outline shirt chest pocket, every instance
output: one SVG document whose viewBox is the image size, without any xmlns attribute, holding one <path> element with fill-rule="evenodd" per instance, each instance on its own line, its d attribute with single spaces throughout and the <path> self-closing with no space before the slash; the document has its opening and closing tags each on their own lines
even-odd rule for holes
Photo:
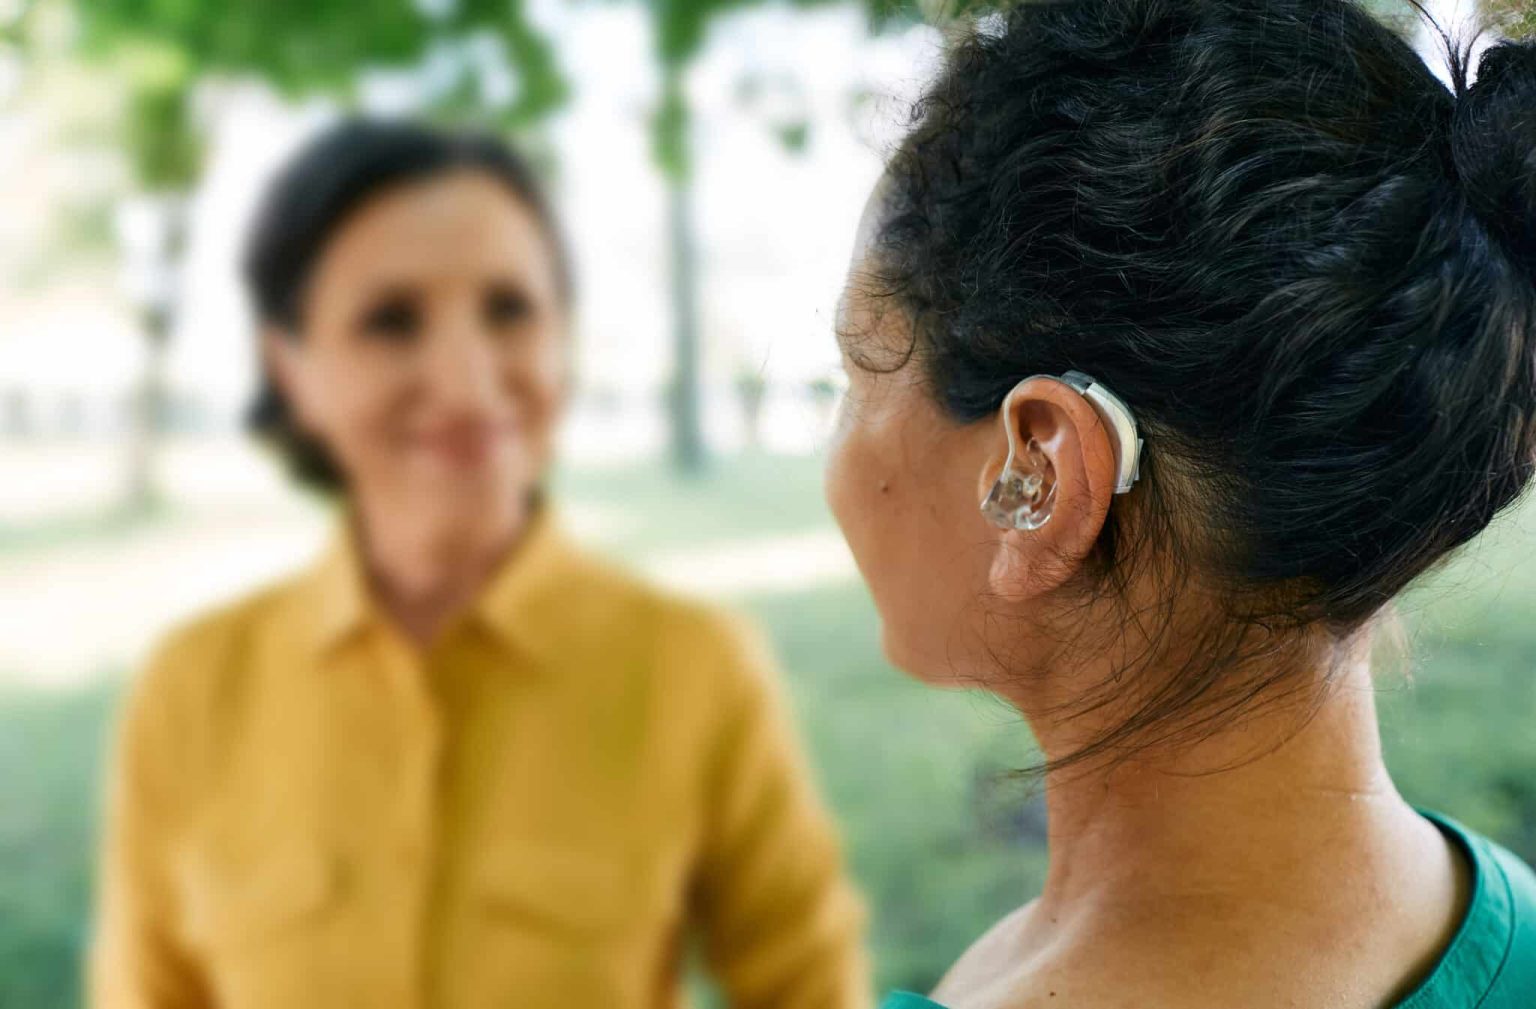
<svg viewBox="0 0 1536 1009">
<path fill-rule="evenodd" d="M 513 839 L 492 846 L 479 861 L 473 882 L 474 901 L 485 914 L 510 926 L 543 933 L 559 933 L 571 939 L 597 940 L 651 934 L 677 921 L 683 914 L 687 867 L 681 854 L 616 849 L 612 850 Z"/>
<path fill-rule="evenodd" d="M 215 954 L 257 950 L 278 942 L 286 935 L 312 935 L 322 926 L 338 897 L 338 866 L 334 857 L 318 846 L 285 839 L 243 857 L 233 857 L 207 846 L 188 853 L 183 874 L 186 930 L 191 941 Z"/>
</svg>

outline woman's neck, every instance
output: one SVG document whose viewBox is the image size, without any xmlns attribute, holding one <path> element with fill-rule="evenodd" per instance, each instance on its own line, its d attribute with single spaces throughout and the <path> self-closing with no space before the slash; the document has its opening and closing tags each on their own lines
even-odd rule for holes
<svg viewBox="0 0 1536 1009">
<path fill-rule="evenodd" d="M 1293 869 L 1318 852 L 1342 844 L 1363 857 L 1371 858 L 1374 841 L 1416 816 L 1396 792 L 1382 760 L 1367 656 L 1353 656 L 1315 706 L 1279 703 L 1248 713 L 1234 727 L 1202 741 L 1152 750 L 1113 766 L 1069 767 L 1046 777 L 1050 861 L 1041 905 L 1080 908 L 1103 902 L 1162 901 L 1175 894 L 1240 895 L 1246 900 L 1296 884 Z M 1039 717 L 1031 721 L 1047 757 L 1060 758 L 1069 728 Z"/>
<path fill-rule="evenodd" d="M 532 511 L 530 504 L 509 502 L 503 509 L 475 509 L 467 515 L 379 506 L 374 508 L 359 500 L 353 512 L 371 588 L 383 610 L 414 644 L 426 648 L 452 619 L 470 605 L 524 532 Z"/>
<path fill-rule="evenodd" d="M 1046 776 L 1050 862 L 1041 896 L 978 943 L 940 988 L 947 1004 L 1054 1005 L 1041 991 L 1072 1005 L 1240 1005 L 1391 1005 L 1431 968 L 1459 924 L 1470 889 L 1470 868 L 1437 829 L 1400 798 L 1384 769 L 1365 643 L 1334 671 L 1333 685 L 1312 708 L 1278 703 L 1253 711 L 1218 735 L 1179 747 L 1148 750 L 1113 767 L 1070 766 Z M 1046 755 L 1058 759 L 1082 743 L 1083 726 L 1050 717 L 1051 706 L 1013 699 L 1032 721 Z M 1017 992 L 1012 1001 L 976 993 Z"/>
</svg>

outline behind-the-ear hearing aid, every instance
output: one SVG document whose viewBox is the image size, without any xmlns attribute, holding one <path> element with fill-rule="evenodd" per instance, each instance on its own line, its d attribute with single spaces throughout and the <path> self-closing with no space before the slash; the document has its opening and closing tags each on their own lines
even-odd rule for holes
<svg viewBox="0 0 1536 1009">
<path fill-rule="evenodd" d="M 1029 530 L 1038 529 L 1048 521 L 1053 511 L 1056 493 L 1054 466 L 1033 438 L 1020 450 L 1016 444 L 1010 408 L 1013 396 L 1024 383 L 1038 377 L 1056 377 L 1033 375 L 1023 380 L 1010 391 L 1002 406 L 1002 420 L 1008 444 L 1008 456 L 996 481 L 981 505 L 982 512 L 992 523 L 1004 529 Z M 1083 396 L 1095 410 L 1109 436 L 1114 456 L 1116 477 L 1115 494 L 1128 493 L 1139 476 L 1139 463 L 1143 444 L 1133 414 L 1123 401 L 1083 372 L 1068 371 L 1058 378 Z"/>
</svg>

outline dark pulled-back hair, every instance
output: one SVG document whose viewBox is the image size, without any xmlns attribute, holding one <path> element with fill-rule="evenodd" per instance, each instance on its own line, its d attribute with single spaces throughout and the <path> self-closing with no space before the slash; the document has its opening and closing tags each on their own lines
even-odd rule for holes
<svg viewBox="0 0 1536 1009">
<path fill-rule="evenodd" d="M 366 201 L 388 189 L 460 170 L 488 173 L 533 212 L 551 249 L 560 297 L 572 299 L 573 276 L 562 235 L 534 171 L 514 148 L 489 134 L 455 132 L 405 120 L 355 118 L 342 121 L 310 141 L 285 166 L 264 194 L 244 253 L 243 272 L 259 324 L 277 327 L 296 340 L 302 336 L 305 295 L 314 270 L 333 235 Z M 277 446 L 293 475 L 304 484 L 330 493 L 344 489 L 343 475 L 324 447 L 299 428 L 288 403 L 270 374 L 263 372 L 260 386 L 246 418 L 251 431 Z"/>
<path fill-rule="evenodd" d="M 1450 43 L 1452 87 L 1443 85 L 1401 37 L 1346 0 L 1066 0 L 1019 5 L 962 42 L 918 108 L 915 126 L 888 167 L 888 202 L 872 255 L 871 291 L 894 300 L 914 324 L 913 355 L 947 412 L 963 422 L 988 417 L 1023 376 L 1085 370 L 1129 403 L 1146 435 L 1143 481 L 1111 512 L 1091 566 L 1102 588 L 1146 549 L 1212 586 L 1236 619 L 1216 630 L 1172 680 L 1152 687 L 1126 723 L 1084 752 L 1214 724 L 1245 709 L 1265 685 L 1235 676 L 1242 628 L 1358 630 L 1410 582 L 1480 531 L 1524 490 L 1536 465 L 1536 43 L 1502 40 L 1487 50 L 1470 85 L 1467 49 Z"/>
</svg>

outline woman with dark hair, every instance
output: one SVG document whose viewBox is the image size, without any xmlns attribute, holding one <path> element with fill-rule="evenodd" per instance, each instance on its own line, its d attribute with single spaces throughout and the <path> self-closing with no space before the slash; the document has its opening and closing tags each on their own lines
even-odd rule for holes
<svg viewBox="0 0 1536 1009">
<path fill-rule="evenodd" d="M 527 166 L 498 141 L 366 120 L 339 125 L 303 150 L 270 189 L 245 264 L 260 324 L 266 379 L 251 419 L 303 480 L 337 498 L 342 518 L 333 547 L 314 568 L 187 624 L 162 642 L 127 708 L 114 767 L 92 977 L 93 1005 L 107 1009 L 495 1006 L 614 1009 L 677 1006 L 685 941 L 695 928 L 732 1006 L 822 1009 L 866 1005 L 860 906 L 844 877 L 836 840 L 789 730 L 770 658 L 748 630 L 714 610 L 657 592 L 575 549 L 561 533 L 542 488 L 567 391 L 571 274 L 555 224 Z"/>
<path fill-rule="evenodd" d="M 1514 503 L 1536 470 L 1536 43 L 1502 42 L 1485 52 L 1474 84 L 1460 55 L 1448 91 L 1404 41 L 1345 0 L 1065 0 L 1019 6 L 959 45 L 867 206 L 837 327 L 852 381 L 827 477 L 829 499 L 882 614 L 884 647 L 895 664 L 930 683 L 981 685 L 1024 714 L 1041 748 L 1050 859 L 1043 892 L 977 941 L 932 994 L 949 1009 L 1279 1009 L 1525 1009 L 1536 1004 L 1536 877 L 1515 856 L 1450 819 L 1415 809 L 1396 792 L 1380 753 L 1369 660 L 1374 627 L 1394 596 Z M 927 998 L 898 994 L 891 1007 L 933 1006 Z"/>
</svg>

